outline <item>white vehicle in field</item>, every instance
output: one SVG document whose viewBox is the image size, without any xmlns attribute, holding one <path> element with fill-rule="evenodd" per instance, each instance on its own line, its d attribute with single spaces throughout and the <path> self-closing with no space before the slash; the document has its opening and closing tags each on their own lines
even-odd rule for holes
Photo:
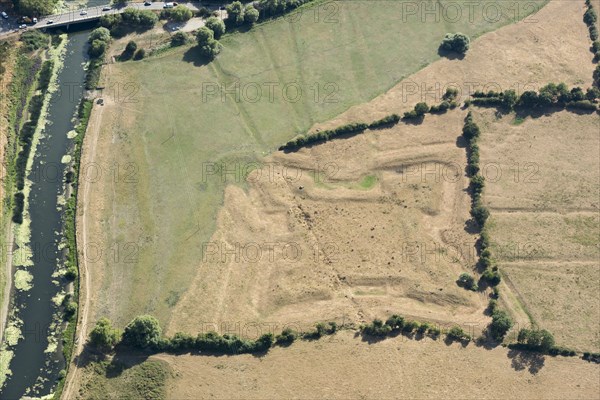
<svg viewBox="0 0 600 400">
<path fill-rule="evenodd" d="M 168 9 L 170 8 L 174 8 L 174 4 L 172 2 L 168 2 L 164 4 L 163 8 Z"/>
<path fill-rule="evenodd" d="M 0 16 L 1 14 L 2 18 L 7 19 L 8 19 L 8 14 L 7 16 L 6 12 L 1 12 Z"/>
</svg>

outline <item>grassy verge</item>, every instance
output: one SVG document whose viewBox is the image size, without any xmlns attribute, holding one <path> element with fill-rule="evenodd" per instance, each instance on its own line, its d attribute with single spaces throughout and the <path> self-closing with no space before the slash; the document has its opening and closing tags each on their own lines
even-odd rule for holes
<svg viewBox="0 0 600 400">
<path fill-rule="evenodd" d="M 72 297 L 77 305 L 79 304 L 79 280 L 76 235 L 76 209 L 78 188 L 76 183 L 79 171 L 83 139 L 87 128 L 93 104 L 92 100 L 83 99 L 80 104 L 78 114 L 79 122 L 75 129 L 77 135 L 74 139 L 74 146 L 72 151 L 73 157 L 73 174 L 71 179 L 73 190 L 65 205 L 64 224 L 64 236 L 66 240 L 67 254 L 67 258 L 65 262 L 68 274 L 74 275 L 74 292 Z M 62 373 L 54 395 L 54 399 L 60 399 L 64 385 L 73 350 L 78 317 L 78 312 L 71 314 L 67 321 L 67 325 L 62 334 L 63 352 L 66 362 L 67 369 Z"/>
</svg>

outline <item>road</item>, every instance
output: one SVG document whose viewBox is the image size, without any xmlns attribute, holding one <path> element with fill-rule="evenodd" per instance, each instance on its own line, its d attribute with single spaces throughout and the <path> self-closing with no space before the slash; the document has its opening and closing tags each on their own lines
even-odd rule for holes
<svg viewBox="0 0 600 400">
<path fill-rule="evenodd" d="M 158 11 L 163 9 L 165 2 L 155 2 L 146 6 L 142 3 L 130 3 L 122 7 L 113 7 L 106 11 L 102 11 L 104 7 L 110 7 L 110 5 L 79 9 L 75 9 L 66 13 L 52 15 L 41 18 L 37 24 L 31 25 L 27 29 L 37 29 L 58 26 L 62 26 L 74 23 L 90 21 L 97 19 L 104 15 L 113 14 L 120 14 L 129 8 Z M 201 2 L 195 2 L 193 3 L 182 3 L 180 4 L 194 11 L 200 10 Z M 48 22 L 52 20 L 52 24 Z M 83 14 L 84 11 L 88 14 Z"/>
</svg>

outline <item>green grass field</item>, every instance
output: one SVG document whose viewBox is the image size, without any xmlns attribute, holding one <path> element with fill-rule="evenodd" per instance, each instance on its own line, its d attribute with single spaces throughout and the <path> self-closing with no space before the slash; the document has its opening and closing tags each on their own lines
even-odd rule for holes
<svg viewBox="0 0 600 400">
<path fill-rule="evenodd" d="M 166 382 L 170 374 L 170 369 L 167 363 L 160 361 L 146 361 L 142 363 L 133 365 L 117 362 L 112 364 L 106 361 L 93 362 L 85 367 L 88 376 L 94 379 L 83 380 L 82 385 L 83 399 L 105 399 L 109 398 L 158 400 L 166 398 Z"/>
<path fill-rule="evenodd" d="M 500 4 L 496 1 L 485 1 L 474 8 L 472 24 L 467 6 L 456 23 L 440 18 L 436 23 L 430 15 L 426 22 L 419 16 L 406 16 L 406 2 L 347 1 L 315 5 L 303 8 L 294 15 L 264 23 L 247 32 L 226 35 L 221 41 L 225 48 L 214 62 L 204 66 L 194 47 L 180 48 L 140 62 L 117 63 L 110 67 L 115 74 L 141 86 L 133 97 L 138 103 L 123 104 L 127 118 L 135 118 L 133 130 L 119 126 L 105 126 L 114 136 L 103 136 L 114 141 L 105 159 L 123 166 L 130 162 L 135 166 L 136 183 L 120 180 L 100 195 L 111 204 L 99 217 L 105 228 L 105 246 L 111 249 L 121 249 L 133 242 L 138 250 L 134 262 L 105 260 L 101 297 L 96 305 L 96 317 L 106 315 L 122 326 L 138 313 L 154 313 L 166 326 L 171 316 L 171 309 L 185 292 L 202 258 L 202 244 L 211 238 L 226 183 L 242 183 L 241 173 L 223 177 L 219 174 L 207 176 L 214 163 L 225 163 L 228 169 L 270 153 L 293 136 L 306 131 L 315 123 L 328 120 L 354 105 L 366 102 L 387 90 L 406 77 L 439 58 L 438 47 L 445 33 L 460 31 L 474 37 L 515 21 L 504 18 L 493 23 L 482 11 L 487 3 Z M 523 18 L 536 8 L 519 9 L 518 17 Z M 368 188 L 373 184 L 369 178 L 362 181 L 361 186 Z M 537 0 L 538 8 L 546 2 Z M 223 97 L 223 88 L 230 90 Z"/>
</svg>

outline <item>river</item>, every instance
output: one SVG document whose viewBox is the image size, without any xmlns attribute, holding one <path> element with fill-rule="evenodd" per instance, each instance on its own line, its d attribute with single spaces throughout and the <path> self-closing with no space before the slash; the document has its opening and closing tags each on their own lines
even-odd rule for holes
<svg viewBox="0 0 600 400">
<path fill-rule="evenodd" d="M 45 130 L 33 159 L 33 165 L 28 177 L 32 182 L 29 200 L 32 257 L 33 265 L 28 268 L 33 276 L 31 290 L 14 292 L 12 307 L 18 309 L 17 316 L 22 322 L 22 337 L 13 349 L 14 356 L 10 364 L 11 374 L 0 392 L 1 399 L 18 399 L 24 396 L 41 397 L 49 394 L 54 390 L 60 371 L 66 367 L 60 342 L 57 348 L 47 352 L 53 319 L 58 310 L 52 299 L 67 287 L 67 280 L 53 276 L 63 255 L 58 246 L 61 240 L 62 216 L 58 198 L 63 195 L 66 166 L 61 160 L 72 149 L 73 141 L 66 136 L 74 127 L 73 118 L 84 92 L 84 73 L 83 64 L 87 59 L 86 46 L 89 31 L 69 33 L 63 69 L 58 74 L 58 91 L 52 95 L 49 105 Z"/>
</svg>

